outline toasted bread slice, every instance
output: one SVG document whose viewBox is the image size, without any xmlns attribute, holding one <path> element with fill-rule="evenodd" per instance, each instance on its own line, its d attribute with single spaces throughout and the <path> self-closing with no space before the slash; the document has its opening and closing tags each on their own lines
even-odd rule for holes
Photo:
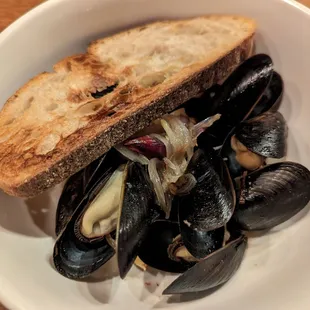
<svg viewBox="0 0 310 310">
<path fill-rule="evenodd" d="M 250 56 L 256 24 L 253 20 L 235 16 L 206 16 L 186 20 L 166 21 L 149 24 L 92 43 L 86 54 L 69 57 L 56 64 L 52 73 L 43 73 L 32 79 L 7 101 L 0 114 L 0 187 L 9 194 L 24 197 L 34 196 L 62 181 L 88 164 L 107 151 L 114 145 L 123 141 L 139 130 L 149 125 L 151 121 L 171 111 L 203 90 L 222 80 L 241 62 Z"/>
</svg>

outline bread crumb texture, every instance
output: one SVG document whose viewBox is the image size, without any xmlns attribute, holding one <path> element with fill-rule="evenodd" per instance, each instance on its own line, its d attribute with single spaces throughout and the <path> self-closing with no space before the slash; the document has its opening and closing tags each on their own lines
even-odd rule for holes
<svg viewBox="0 0 310 310">
<path fill-rule="evenodd" d="M 0 183 L 1 187 L 19 184 L 49 168 L 76 149 L 81 147 L 131 113 L 135 113 L 156 98 L 183 81 L 199 70 L 209 65 L 243 42 L 249 36 L 253 34 L 255 26 L 253 21 L 244 18 L 231 16 L 208 16 L 189 20 L 160 22 L 137 28 L 91 43 L 87 53 L 66 58 L 54 66 L 54 72 L 41 74 L 30 81 L 9 99 L 0 113 Z"/>
</svg>

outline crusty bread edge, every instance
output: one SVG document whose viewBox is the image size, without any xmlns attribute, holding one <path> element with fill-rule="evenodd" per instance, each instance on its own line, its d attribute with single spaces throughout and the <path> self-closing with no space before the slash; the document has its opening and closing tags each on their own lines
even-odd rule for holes
<svg viewBox="0 0 310 310">
<path fill-rule="evenodd" d="M 174 86 L 170 89 L 162 96 L 137 112 L 122 120 L 99 135 L 92 141 L 77 149 L 57 163 L 45 171 L 28 180 L 9 188 L 3 187 L 3 190 L 10 195 L 27 198 L 36 196 L 46 190 L 62 181 L 87 165 L 103 154 L 116 144 L 121 142 L 139 130 L 146 127 L 154 120 L 170 112 L 186 101 L 199 94 L 202 90 L 222 81 L 232 72 L 232 70 L 251 55 L 253 47 L 253 34 L 243 41 L 240 45 L 220 59 L 184 80 L 182 84 Z"/>
</svg>

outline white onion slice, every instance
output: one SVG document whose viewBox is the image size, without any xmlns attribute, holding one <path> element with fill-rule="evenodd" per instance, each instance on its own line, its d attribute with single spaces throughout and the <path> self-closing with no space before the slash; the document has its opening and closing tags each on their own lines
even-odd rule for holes
<svg viewBox="0 0 310 310">
<path fill-rule="evenodd" d="M 154 188 L 158 201 L 159 206 L 163 209 L 164 212 L 167 212 L 165 193 L 162 183 L 162 181 L 159 175 L 157 166 L 160 161 L 156 158 L 154 158 L 149 161 L 148 170 L 150 179 L 153 184 Z"/>
<path fill-rule="evenodd" d="M 174 156 L 176 156 L 176 157 L 183 152 L 184 152 L 184 147 L 185 149 L 187 144 L 188 146 L 187 140 L 186 131 L 187 130 L 185 124 L 180 121 L 179 121 L 177 117 L 171 117 L 168 122 L 171 129 L 173 131 L 174 135 L 173 140 L 174 138 L 173 145 L 175 146 L 173 152 L 174 150 Z M 185 127 L 186 130 L 184 130 Z"/>
<path fill-rule="evenodd" d="M 193 126 L 192 131 L 192 135 L 193 139 L 197 139 L 200 134 L 205 131 L 205 129 L 212 126 L 214 122 L 220 119 L 221 115 L 222 114 L 214 114 L 216 115 L 207 118 Z"/>
<path fill-rule="evenodd" d="M 152 126 L 157 129 L 155 132 L 150 132 L 150 136 L 154 137 L 163 143 L 166 149 L 166 157 L 162 160 L 155 158 L 150 160 L 145 156 L 132 151 L 123 145 L 115 147 L 122 155 L 131 160 L 148 166 L 149 176 L 154 188 L 156 195 L 158 204 L 169 217 L 173 197 L 171 192 L 169 191 L 169 187 L 178 181 L 185 173 L 188 165 L 194 153 L 194 146 L 196 145 L 198 136 L 208 127 L 212 126 L 213 123 L 219 119 L 221 115 L 217 114 L 206 119 L 196 124 L 185 113 L 184 109 L 180 109 L 170 114 L 165 116 L 161 119 L 157 120 L 156 126 Z M 180 190 L 180 194 L 190 191 L 195 185 L 196 181 L 194 177 L 187 180 Z M 162 127 L 163 132 L 159 132 L 158 127 Z M 160 165 L 165 165 L 164 169 Z"/>
<path fill-rule="evenodd" d="M 130 150 L 126 147 L 122 145 L 117 145 L 119 146 L 114 146 L 115 149 L 125 157 L 131 161 L 140 163 L 143 165 L 148 165 L 149 163 L 149 159 L 143 155 L 141 154 L 136 153 Z"/>
<path fill-rule="evenodd" d="M 173 149 L 172 151 L 175 152 L 177 150 L 178 146 L 178 142 L 175 135 L 168 122 L 164 119 L 162 119 L 161 122 L 162 126 L 164 129 L 167 135 L 168 139 L 171 144 Z"/>
<path fill-rule="evenodd" d="M 185 152 L 192 144 L 192 138 L 191 133 L 185 124 L 179 119 L 175 119 L 175 130 L 179 133 L 177 134 L 181 136 L 182 142 L 181 150 Z"/>
<path fill-rule="evenodd" d="M 179 166 L 173 163 L 170 159 L 166 158 L 164 158 L 164 161 L 167 166 L 167 168 L 169 168 L 173 171 L 175 175 L 179 175 L 181 174 L 181 170 Z"/>
</svg>

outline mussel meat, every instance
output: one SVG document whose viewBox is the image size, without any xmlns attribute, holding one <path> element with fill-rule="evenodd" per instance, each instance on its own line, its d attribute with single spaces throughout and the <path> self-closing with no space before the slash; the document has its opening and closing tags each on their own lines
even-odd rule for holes
<svg viewBox="0 0 310 310">
<path fill-rule="evenodd" d="M 244 171 L 253 171 L 265 165 L 266 158 L 281 158 L 285 156 L 286 150 L 287 128 L 285 120 L 280 112 L 266 112 L 258 116 L 242 123 L 238 126 L 229 134 L 220 150 L 220 155 L 226 162 L 232 177 L 235 178 L 241 176 Z"/>
</svg>

